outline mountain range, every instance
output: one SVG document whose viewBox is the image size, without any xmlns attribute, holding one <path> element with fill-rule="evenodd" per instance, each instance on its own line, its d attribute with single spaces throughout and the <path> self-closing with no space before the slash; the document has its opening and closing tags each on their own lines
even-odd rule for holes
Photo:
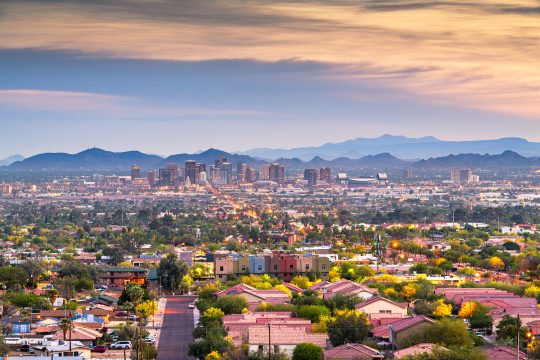
<svg viewBox="0 0 540 360">
<path fill-rule="evenodd" d="M 35 172 L 44 171 L 111 171 L 121 173 L 128 173 L 132 165 L 138 165 L 144 170 L 163 168 L 167 163 L 176 163 L 182 166 L 186 160 L 192 160 L 209 165 L 213 164 L 217 158 L 226 157 L 234 166 L 241 161 L 257 168 L 266 161 L 246 155 L 234 154 L 212 148 L 196 154 L 180 154 L 163 157 L 143 153 L 138 151 L 118 152 L 112 152 L 96 148 L 92 148 L 75 154 L 59 153 L 43 153 L 0 167 L 0 171 L 31 171 Z M 457 168 L 481 168 L 485 169 L 502 168 L 521 168 L 540 167 L 540 157 L 525 157 L 513 151 L 507 150 L 499 154 L 492 155 L 471 153 L 430 158 L 423 160 L 413 161 L 400 159 L 389 153 L 382 153 L 374 155 L 369 155 L 355 159 L 344 157 L 339 157 L 329 161 L 317 156 L 308 161 L 304 161 L 299 158 L 280 158 L 276 160 L 289 169 L 301 170 L 307 168 L 314 168 L 329 167 L 335 170 L 343 171 L 368 168 L 375 169 L 410 168 L 442 169 Z"/>
<path fill-rule="evenodd" d="M 489 140 L 451 141 L 441 140 L 431 136 L 416 138 L 402 136 L 384 135 L 376 138 L 359 138 L 337 143 L 327 143 L 323 145 L 314 147 L 301 147 L 289 149 L 258 148 L 240 152 L 239 153 L 265 159 L 290 158 L 297 158 L 304 161 L 308 161 L 317 156 L 330 160 L 342 157 L 355 159 L 369 155 L 374 155 L 382 153 L 389 153 L 401 159 L 424 159 L 432 157 L 441 157 L 453 154 L 475 153 L 480 154 L 499 154 L 507 150 L 513 151 L 525 156 L 540 156 L 540 143 L 530 142 L 525 139 L 512 137 Z"/>
<path fill-rule="evenodd" d="M 17 154 L 16 155 L 12 155 L 7 157 L 8 158 L 0 159 L 0 166 L 6 166 L 11 164 L 17 161 L 20 161 L 24 159 L 24 156 Z"/>
</svg>

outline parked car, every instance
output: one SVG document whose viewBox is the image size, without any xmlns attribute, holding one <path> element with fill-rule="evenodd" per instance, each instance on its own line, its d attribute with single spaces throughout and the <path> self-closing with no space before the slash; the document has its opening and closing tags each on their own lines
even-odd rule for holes
<svg viewBox="0 0 540 360">
<path fill-rule="evenodd" d="M 96 287 L 96 290 L 100 292 L 103 292 L 108 290 L 108 287 L 104 285 L 100 285 Z"/>
<path fill-rule="evenodd" d="M 102 345 L 98 345 L 91 348 L 91 350 L 92 352 L 103 353 L 107 351 L 107 347 Z"/>
<path fill-rule="evenodd" d="M 115 316 L 118 317 L 127 317 L 128 313 L 125 311 L 120 311 L 116 313 Z"/>
<path fill-rule="evenodd" d="M 148 344 L 155 344 L 156 341 L 155 341 L 154 337 L 149 335 L 150 336 L 148 336 L 144 338 L 144 342 L 146 342 Z"/>
<path fill-rule="evenodd" d="M 131 341 L 119 341 L 110 345 L 110 348 L 116 350 L 131 349 L 132 347 Z"/>
<path fill-rule="evenodd" d="M 137 317 L 139 316 L 132 314 L 128 316 L 128 320 L 133 321 L 135 321 L 139 318 Z"/>
<path fill-rule="evenodd" d="M 33 350 L 29 344 L 25 344 L 21 345 L 18 349 L 18 351 L 22 352 L 26 352 L 33 353 Z"/>
<path fill-rule="evenodd" d="M 188 308 L 190 309 L 194 309 L 195 308 L 195 304 L 192 302 L 193 303 L 189 303 Z"/>
</svg>

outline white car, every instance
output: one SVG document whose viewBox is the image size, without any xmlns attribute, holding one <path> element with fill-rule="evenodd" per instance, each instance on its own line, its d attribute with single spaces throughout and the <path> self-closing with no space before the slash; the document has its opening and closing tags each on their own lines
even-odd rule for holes
<svg viewBox="0 0 540 360">
<path fill-rule="evenodd" d="M 119 341 L 110 345 L 110 348 L 116 350 L 131 349 L 132 347 L 131 341 Z"/>
<path fill-rule="evenodd" d="M 148 336 L 144 338 L 144 342 L 148 344 L 155 344 L 156 341 L 155 340 L 153 336 Z"/>
<path fill-rule="evenodd" d="M 195 304 L 192 302 L 193 303 L 189 303 L 188 308 L 190 309 L 194 309 L 195 308 Z"/>
<path fill-rule="evenodd" d="M 100 292 L 103 292 L 108 290 L 108 287 L 104 285 L 99 285 L 101 286 L 96 287 L 96 290 Z"/>
</svg>

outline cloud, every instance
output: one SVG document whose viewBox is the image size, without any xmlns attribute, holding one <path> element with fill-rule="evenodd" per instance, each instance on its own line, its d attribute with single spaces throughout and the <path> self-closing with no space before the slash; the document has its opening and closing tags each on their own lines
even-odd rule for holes
<svg viewBox="0 0 540 360">
<path fill-rule="evenodd" d="M 141 98 L 137 98 L 96 93 L 58 91 L 27 89 L 6 89 L 0 91 L 0 103 L 5 110 L 9 109 L 25 112 L 46 112 L 63 114 L 76 113 L 86 113 L 106 115 L 108 117 L 115 116 L 143 120 L 152 117 L 179 119 L 190 117 L 218 117 L 231 116 L 240 117 L 261 115 L 263 112 L 246 110 L 182 107 L 169 104 L 157 104 Z"/>
<path fill-rule="evenodd" d="M 267 2 L 263 1 L 189 1 L 157 0 L 150 3 L 136 0 L 100 1 L 76 1 L 3 1 L 0 7 L 0 48 L 9 49 L 29 48 L 76 51 L 91 57 L 99 57 L 183 61 L 206 61 L 220 59 L 248 59 L 260 62 L 280 62 L 292 59 L 301 63 L 326 64 L 331 71 L 324 70 L 315 75 L 327 78 L 342 78 L 345 87 L 349 81 L 370 82 L 375 87 L 392 88 L 426 102 L 445 103 L 540 118 L 540 90 L 536 87 L 540 80 L 540 68 L 537 60 L 540 56 L 540 29 L 537 15 L 538 3 L 531 0 L 440 1 L 396 0 Z"/>
</svg>

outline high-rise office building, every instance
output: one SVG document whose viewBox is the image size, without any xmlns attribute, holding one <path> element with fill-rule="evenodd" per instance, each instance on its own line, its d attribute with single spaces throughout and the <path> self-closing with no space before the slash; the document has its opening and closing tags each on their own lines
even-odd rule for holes
<svg viewBox="0 0 540 360">
<path fill-rule="evenodd" d="M 413 177 L 413 170 L 410 168 L 408 168 L 403 170 L 403 177 L 407 179 L 409 179 Z"/>
<path fill-rule="evenodd" d="M 245 183 L 254 183 L 255 181 L 256 173 L 255 169 L 252 168 L 248 166 L 249 167 L 246 167 L 245 175 L 244 177 Z"/>
<path fill-rule="evenodd" d="M 471 169 L 464 169 L 460 170 L 460 182 L 467 183 L 469 183 L 473 181 L 473 173 Z"/>
<path fill-rule="evenodd" d="M 201 168 L 199 163 L 198 165 L 195 161 L 191 160 L 187 160 L 186 162 L 185 160 L 185 176 L 186 180 L 189 178 L 191 184 L 197 184 L 199 179 L 199 175 Z"/>
<path fill-rule="evenodd" d="M 452 169 L 451 172 L 451 181 L 455 183 L 459 183 L 460 181 L 460 170 L 458 169 Z"/>
<path fill-rule="evenodd" d="M 323 167 L 325 168 L 321 168 L 319 174 L 319 179 L 322 181 L 327 182 L 327 183 L 331 181 L 331 171 L 329 167 Z"/>
<path fill-rule="evenodd" d="M 305 169 L 304 172 L 304 180 L 306 180 L 308 181 L 308 185 L 309 187 L 313 187 L 317 185 L 317 181 L 319 176 L 319 173 L 317 169 Z"/>
<path fill-rule="evenodd" d="M 248 167 L 246 163 L 238 163 L 237 166 L 237 181 L 240 185 L 241 184 L 246 182 L 246 172 Z"/>
<path fill-rule="evenodd" d="M 210 171 L 212 183 L 215 185 L 228 185 L 232 183 L 232 163 L 228 162 L 226 158 L 223 157 L 215 161 L 215 165 L 211 166 L 211 171 Z"/>
<path fill-rule="evenodd" d="M 141 178 L 141 174 L 140 167 L 137 165 L 133 165 L 131 168 L 131 180 Z"/>
<path fill-rule="evenodd" d="M 277 163 L 272 163 L 271 165 L 270 163 L 269 174 L 269 180 L 276 182 L 279 184 L 283 184 L 284 182 L 284 168 L 281 164 Z"/>
<path fill-rule="evenodd" d="M 149 171 L 147 174 L 147 176 L 148 182 L 150 186 L 155 186 L 157 183 L 157 176 L 156 171 Z"/>
<path fill-rule="evenodd" d="M 177 181 L 180 175 L 179 169 L 179 165 L 175 163 L 170 163 L 166 164 L 166 169 L 171 170 L 173 171 L 173 175 L 174 181 Z"/>
<path fill-rule="evenodd" d="M 263 164 L 261 165 L 260 180 L 269 180 L 270 178 L 270 170 L 271 164 Z"/>
<path fill-rule="evenodd" d="M 170 169 L 164 168 L 166 169 L 159 169 L 159 185 L 162 186 L 176 186 L 175 173 L 174 169 Z"/>
<path fill-rule="evenodd" d="M 199 173 L 202 172 L 206 172 L 206 164 L 198 163 L 197 164 L 197 165 Z"/>
<path fill-rule="evenodd" d="M 455 183 L 471 183 L 476 181 L 477 179 L 473 173 L 474 172 L 470 169 L 452 169 L 451 172 L 451 181 Z"/>
</svg>

